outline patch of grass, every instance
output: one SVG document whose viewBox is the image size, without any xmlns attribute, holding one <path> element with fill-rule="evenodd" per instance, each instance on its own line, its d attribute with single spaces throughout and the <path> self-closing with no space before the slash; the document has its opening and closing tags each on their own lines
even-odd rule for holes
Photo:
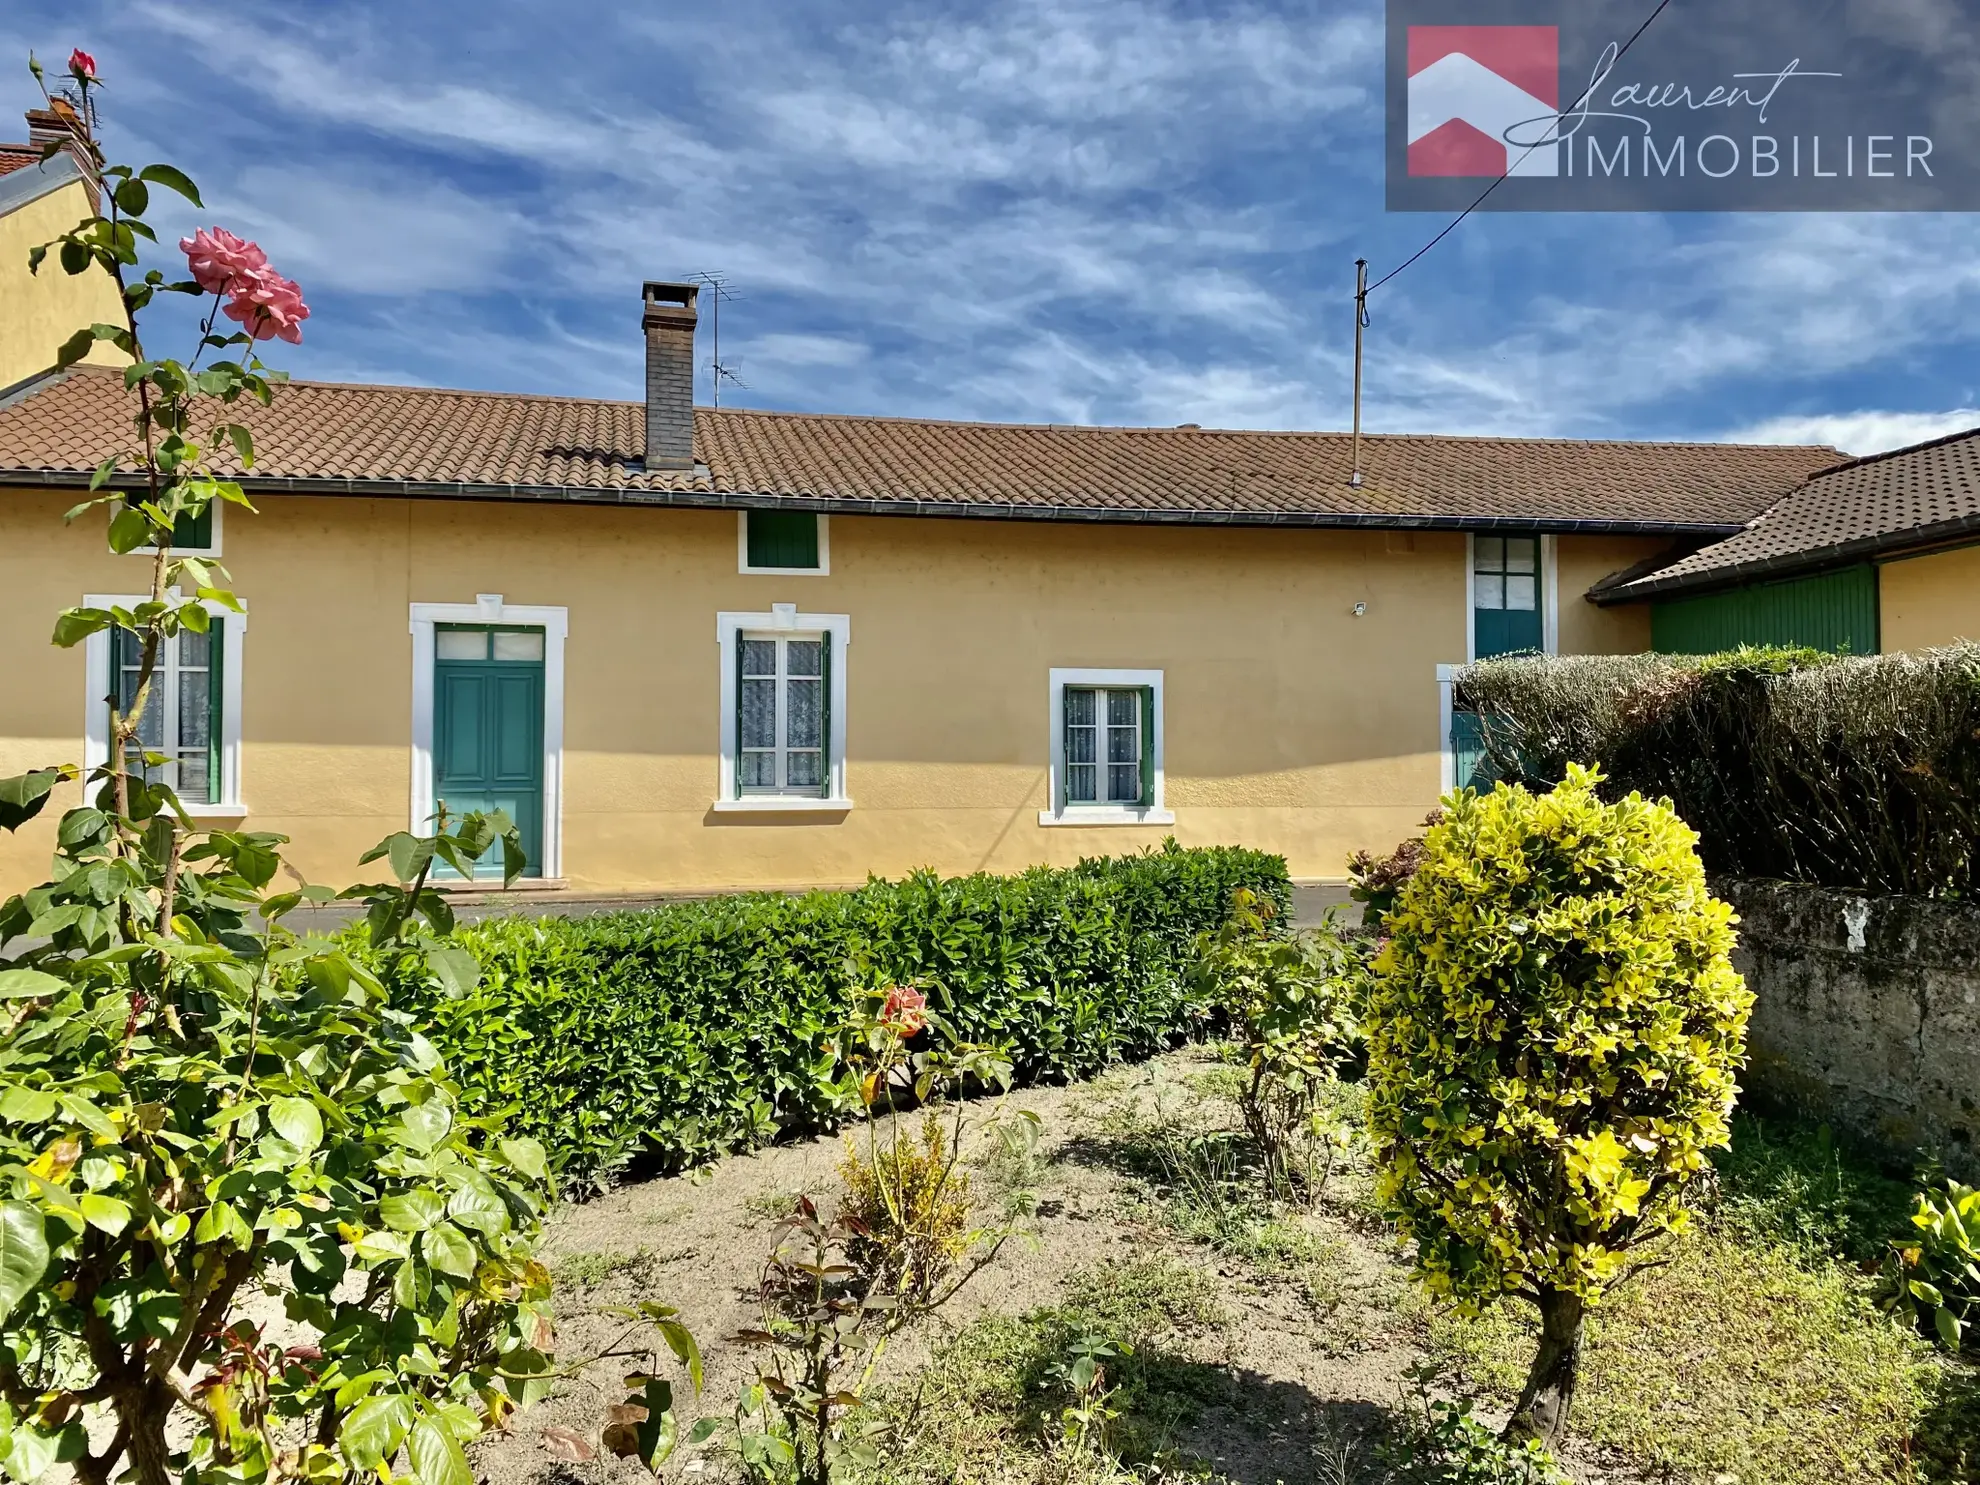
<svg viewBox="0 0 1980 1485">
<path fill-rule="evenodd" d="M 614 1250 L 563 1255 L 550 1265 L 553 1284 L 560 1287 L 587 1289 L 600 1287 L 616 1275 L 646 1266 L 653 1255 L 649 1249 L 643 1247 L 633 1252 Z"/>
<path fill-rule="evenodd" d="M 792 1215 L 800 1199 L 812 1193 L 795 1190 L 758 1193 L 744 1199 L 743 1208 L 748 1217 L 755 1223 L 776 1222 Z"/>
<path fill-rule="evenodd" d="M 1761 1117 L 1742 1112 L 1734 1116 L 1732 1148 L 1714 1155 L 1721 1189 L 1714 1225 L 1753 1239 L 1783 1243 L 1810 1257 L 1835 1257 L 1853 1264 L 1875 1263 L 1884 1257 L 1892 1240 L 1910 1231 L 1908 1219 L 1914 1205 L 1914 1187 L 1887 1174 L 1874 1161 L 1835 1139 L 1827 1125 Z"/>
<path fill-rule="evenodd" d="M 1697 1232 L 1673 1245 L 1669 1266 L 1645 1272 L 1616 1291 L 1591 1316 L 1573 1422 L 1576 1434 L 1624 1451 L 1645 1467 L 1684 1478 L 1725 1473 L 1769 1485 L 1833 1485 L 1839 1482 L 1906 1482 L 1906 1445 L 1924 1405 L 1932 1367 L 1922 1345 L 1868 1305 L 1860 1279 L 1834 1263 L 1810 1263 L 1785 1244 L 1758 1244 L 1735 1233 Z M 1454 1360 L 1476 1383 L 1505 1400 L 1516 1396 L 1534 1349 L 1536 1333 L 1528 1307 L 1508 1301 L 1475 1321 L 1434 1313 L 1428 1322 L 1432 1350 Z"/>
<path fill-rule="evenodd" d="M 1212 1279 L 1168 1257 L 1102 1265 L 1068 1277 L 1066 1303 L 1015 1317 L 993 1315 L 974 1322 L 941 1349 L 915 1384 L 891 1388 L 875 1405 L 890 1429 L 874 1479 L 913 1485 L 969 1480 L 1080 1482 L 1123 1478 L 1111 1461 L 1069 1458 L 1052 1444 L 1059 1412 L 1068 1400 L 1048 1375 L 1075 1339 L 1091 1336 L 1129 1344 L 1134 1351 L 1112 1367 L 1115 1451 L 1124 1466 L 1143 1466 L 1164 1455 L 1175 1432 L 1229 1392 L 1230 1383 L 1218 1368 L 1191 1355 L 1191 1349 L 1226 1325 Z"/>
</svg>

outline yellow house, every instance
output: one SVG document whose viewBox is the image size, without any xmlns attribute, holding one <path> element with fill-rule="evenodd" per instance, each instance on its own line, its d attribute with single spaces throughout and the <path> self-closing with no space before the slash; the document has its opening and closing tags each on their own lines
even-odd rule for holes
<svg viewBox="0 0 1980 1485">
<path fill-rule="evenodd" d="M 260 513 L 227 510 L 188 540 L 222 560 L 248 609 L 170 654 L 153 748 L 197 814 L 293 837 L 292 859 L 313 881 L 351 881 L 362 849 L 434 811 L 501 804 L 519 821 L 542 889 L 602 893 L 856 883 L 870 872 L 1008 870 L 1159 843 L 1240 843 L 1283 853 L 1299 879 L 1338 879 L 1354 849 L 1388 846 L 1414 828 L 1452 776 L 1448 667 L 1498 651 L 1638 652 L 1652 636 L 1642 607 L 1598 608 L 1582 595 L 1611 573 L 1730 534 L 1837 455 L 1832 449 L 1402 437 L 1368 438 L 1359 480 L 1344 435 L 972 424 L 692 408 L 695 289 L 646 285 L 647 397 L 636 403 L 297 382 L 254 416 L 259 460 L 246 485 Z M 1 776 L 53 761 L 99 762 L 126 658 L 104 635 L 70 651 L 46 643 L 60 607 L 144 591 L 146 559 L 108 554 L 100 519 L 60 520 L 127 416 L 118 377 L 78 367 L 0 399 Z M 0 891 L 39 879 L 54 810 L 0 846 Z"/>
<path fill-rule="evenodd" d="M 7 389 L 54 366 L 60 346 L 79 329 L 97 322 L 123 324 L 124 312 L 115 281 L 101 270 L 71 277 L 50 257 L 38 275 L 29 274 L 27 263 L 30 249 L 49 242 L 93 213 L 90 190 L 75 157 L 65 149 L 44 160 L 44 145 L 69 138 L 67 131 L 53 115 L 37 109 L 27 115 L 30 139 L 23 144 L 0 144 L 0 307 L 0 389 Z M 94 364 L 116 364 L 122 356 L 100 341 L 86 358 Z"/>
</svg>

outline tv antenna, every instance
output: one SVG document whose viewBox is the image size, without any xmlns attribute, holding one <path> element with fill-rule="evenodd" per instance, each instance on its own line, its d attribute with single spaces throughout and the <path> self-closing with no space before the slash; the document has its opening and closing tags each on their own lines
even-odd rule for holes
<svg viewBox="0 0 1980 1485">
<path fill-rule="evenodd" d="M 719 272 L 700 272 L 688 276 L 690 281 L 701 285 L 711 292 L 711 324 L 713 343 L 713 357 L 709 365 L 711 374 L 713 405 L 719 410 L 722 387 L 725 380 L 739 390 L 749 390 L 740 375 L 740 362 L 726 363 L 721 358 L 719 328 L 720 306 L 725 300 L 734 301 L 739 297 L 729 291 L 727 275 Z"/>
</svg>

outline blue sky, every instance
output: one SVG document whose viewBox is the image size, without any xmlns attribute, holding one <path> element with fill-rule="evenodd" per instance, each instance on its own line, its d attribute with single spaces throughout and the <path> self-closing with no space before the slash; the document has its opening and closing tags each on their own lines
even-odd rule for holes
<svg viewBox="0 0 1980 1485">
<path fill-rule="evenodd" d="M 7 115 L 37 100 L 23 63 L 30 45 L 51 65 L 80 43 L 99 59 L 112 156 L 172 159 L 201 181 L 211 220 L 259 238 L 313 307 L 305 346 L 274 358 L 298 376 L 625 397 L 640 395 L 639 281 L 723 271 L 739 298 L 724 309 L 723 352 L 749 386 L 724 402 L 770 408 L 1007 420 L 1307 428 L 1347 426 L 1353 259 L 1366 255 L 1379 276 L 1441 224 L 1382 210 L 1379 4 L 1200 5 L 1149 0 L 1018 0 L 1003 5 L 840 3 L 321 3 L 221 8 L 125 0 L 13 0 L 0 24 Z M 1980 219 L 1956 216 L 1547 216 L 1479 215 L 1374 300 L 1366 415 L 1370 430 L 1574 436 L 1816 438 L 1862 452 L 1980 423 Z"/>
</svg>

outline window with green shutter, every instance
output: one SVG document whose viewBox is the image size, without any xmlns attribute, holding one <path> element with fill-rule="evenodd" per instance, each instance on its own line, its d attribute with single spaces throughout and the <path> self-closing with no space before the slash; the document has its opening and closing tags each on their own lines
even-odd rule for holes
<svg viewBox="0 0 1980 1485">
<path fill-rule="evenodd" d="M 821 530 L 821 516 L 807 512 L 772 510 L 752 510 L 744 513 L 744 566 L 747 571 L 810 572 L 823 570 Z"/>
<path fill-rule="evenodd" d="M 1541 650 L 1544 644 L 1542 565 L 1542 541 L 1538 535 L 1477 535 L 1472 542 L 1472 568 L 1474 659 L 1486 659 L 1494 656 Z"/>
<path fill-rule="evenodd" d="M 226 619 L 214 618 L 205 634 L 186 632 L 161 643 L 145 711 L 140 720 L 137 743 L 145 758 L 129 758 L 129 770 L 168 785 L 188 804 L 223 803 L 223 722 Z M 126 630 L 109 630 L 112 684 L 119 716 L 134 706 L 142 674 L 142 638 Z"/>
<path fill-rule="evenodd" d="M 219 502 L 211 503 L 197 515 L 182 514 L 175 520 L 171 545 L 175 551 L 182 551 L 190 553 L 211 552 L 215 547 L 214 535 Z"/>
<path fill-rule="evenodd" d="M 824 799 L 831 795 L 831 634 L 773 634 L 744 632 L 736 645 L 737 695 L 735 779 L 737 797 L 783 796 Z"/>
<path fill-rule="evenodd" d="M 1068 687 L 1064 688 L 1064 803 L 1145 807 L 1154 804 L 1154 707 L 1152 687 Z"/>
</svg>

